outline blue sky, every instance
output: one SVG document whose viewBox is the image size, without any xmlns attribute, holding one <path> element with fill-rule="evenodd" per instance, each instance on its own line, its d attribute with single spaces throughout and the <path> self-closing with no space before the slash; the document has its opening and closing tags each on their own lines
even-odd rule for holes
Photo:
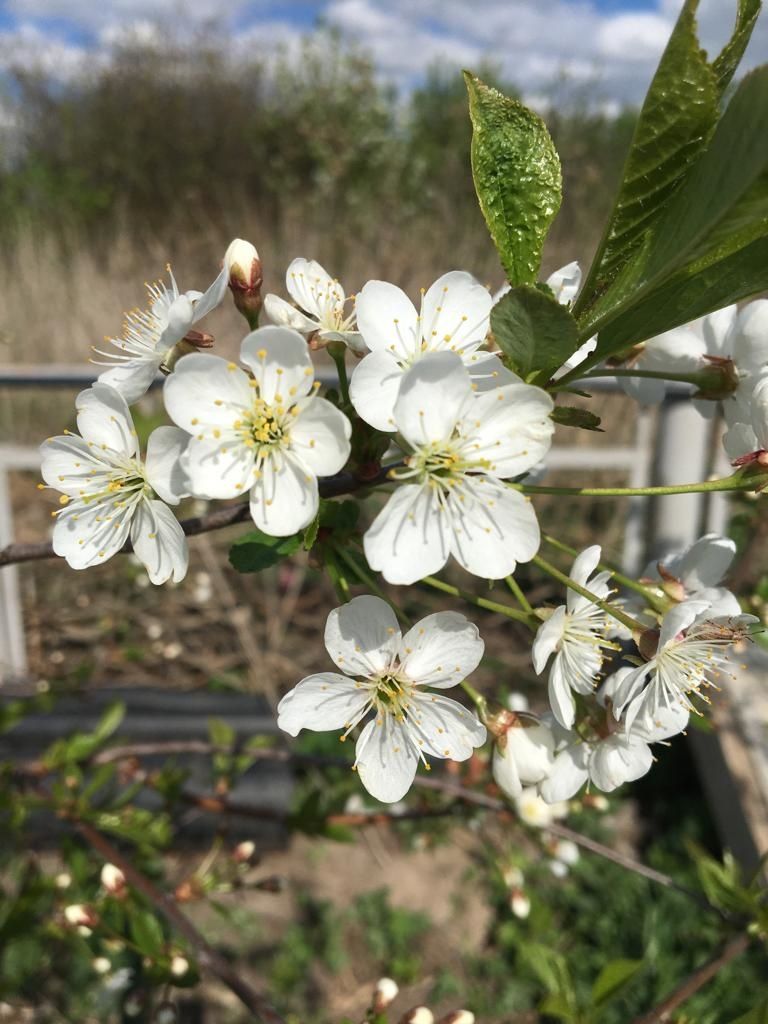
<svg viewBox="0 0 768 1024">
<path fill-rule="evenodd" d="M 109 59 L 109 49 L 127 33 L 147 38 L 197 28 L 214 22 L 233 36 L 232 52 L 274 52 L 277 47 L 290 49 L 322 20 L 370 52 L 381 76 L 406 90 L 418 81 L 430 64 L 442 63 L 449 67 L 474 66 L 490 61 L 501 68 L 531 98 L 542 97 L 558 80 L 578 89 L 587 88 L 609 103 L 640 100 L 679 10 L 682 0 L 302 0 L 64 0 L 0 0 L 0 69 L 12 62 L 36 63 L 54 75 L 66 77 L 96 59 Z M 700 0 L 700 21 L 703 43 L 712 49 L 724 42 L 736 8 L 736 0 Z M 748 55 L 748 66 L 768 60 L 768 27 L 762 15 Z"/>
</svg>

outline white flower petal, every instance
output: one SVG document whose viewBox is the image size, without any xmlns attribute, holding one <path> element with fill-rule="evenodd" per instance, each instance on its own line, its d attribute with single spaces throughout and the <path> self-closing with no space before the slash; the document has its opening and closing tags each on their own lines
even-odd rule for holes
<svg viewBox="0 0 768 1024">
<path fill-rule="evenodd" d="M 80 393 L 76 398 L 77 422 L 79 431 L 85 441 L 91 443 L 97 448 L 106 447 L 119 454 L 130 458 L 138 454 L 138 442 L 132 418 L 125 397 L 107 384 L 96 382 L 92 387 Z"/>
<path fill-rule="evenodd" d="M 209 433 L 214 429 L 228 429 L 252 407 L 254 396 L 247 374 L 234 364 L 215 356 L 194 353 L 183 357 L 165 381 L 163 397 L 167 412 L 173 421 L 184 430 L 196 436 L 204 431 Z"/>
<path fill-rule="evenodd" d="M 411 584 L 440 570 L 447 560 L 450 552 L 450 538 L 448 524 L 433 490 L 429 486 L 405 485 L 398 488 L 392 495 L 364 536 L 364 549 L 369 566 L 375 571 L 381 572 L 388 582 L 398 584 Z"/>
<path fill-rule="evenodd" d="M 605 792 L 610 792 L 625 783 L 641 777 L 649 771 L 653 762 L 653 756 L 649 746 L 638 737 L 616 734 L 595 745 L 589 761 L 589 777 L 599 789 Z"/>
<path fill-rule="evenodd" d="M 451 524 L 451 553 L 468 572 L 486 579 L 500 579 L 514 572 L 517 563 L 529 561 L 537 553 L 540 542 L 540 533 L 533 505 L 519 493 L 488 477 L 475 479 L 471 488 L 474 500 L 461 503 L 451 493 L 450 500 Z"/>
<path fill-rule="evenodd" d="M 395 432 L 394 408 L 397 400 L 404 371 L 392 355 L 384 351 L 376 351 L 365 356 L 353 371 L 350 383 L 350 398 L 355 409 L 360 417 L 376 429 L 387 432 Z"/>
<path fill-rule="evenodd" d="M 255 480 L 250 492 L 250 509 L 253 520 L 257 527 L 272 536 L 290 536 L 311 523 L 317 513 L 319 502 L 317 478 L 297 460 L 287 453 L 266 460 L 261 467 L 261 476 Z"/>
<path fill-rule="evenodd" d="M 96 502 L 84 506 L 81 502 L 73 502 L 58 513 L 52 539 L 53 549 L 56 554 L 64 557 L 72 569 L 81 569 L 103 563 L 120 551 L 128 539 L 131 521 L 136 506 L 132 503 L 119 508 L 120 495 L 116 495 L 108 501 Z"/>
<path fill-rule="evenodd" d="M 736 554 L 736 545 L 732 540 L 712 533 L 704 536 L 691 545 L 683 555 L 674 573 L 682 582 L 687 592 L 694 593 L 703 589 L 717 586 L 725 576 Z"/>
<path fill-rule="evenodd" d="M 200 296 L 194 299 L 190 325 L 198 322 L 202 319 L 222 302 L 228 286 L 229 272 L 225 266 L 206 291 Z"/>
<path fill-rule="evenodd" d="M 738 307 L 735 303 L 705 316 L 701 322 L 702 333 L 709 355 L 720 357 L 727 357 L 731 354 L 728 350 L 727 340 L 738 315 Z"/>
<path fill-rule="evenodd" d="M 582 274 L 578 261 L 573 261 L 553 272 L 547 279 L 546 284 L 552 289 L 558 302 L 562 304 L 571 303 L 576 296 L 581 285 Z"/>
<path fill-rule="evenodd" d="M 329 476 L 341 470 L 350 455 L 351 425 L 346 416 L 326 399 L 318 397 L 307 397 L 296 404 L 295 410 L 297 414 L 290 427 L 290 446 L 304 465 L 317 476 Z"/>
<path fill-rule="evenodd" d="M 384 803 L 394 803 L 402 799 L 411 787 L 416 771 L 418 756 L 405 728 L 397 722 L 392 715 L 388 714 L 367 724 L 362 731 L 356 746 L 357 769 L 361 782 L 371 795 Z"/>
<path fill-rule="evenodd" d="M 589 777 L 588 764 L 590 749 L 588 744 L 575 744 L 564 749 L 555 758 L 551 774 L 541 785 L 540 789 L 541 795 L 546 802 L 550 804 L 568 800 L 576 794 Z"/>
<path fill-rule="evenodd" d="M 575 707 L 572 684 L 573 680 L 567 675 L 565 671 L 563 658 L 558 654 L 552 664 L 548 679 L 548 698 L 552 712 L 557 722 L 566 729 L 571 729 L 575 720 Z"/>
<path fill-rule="evenodd" d="M 436 688 L 444 688 L 456 685 L 466 678 L 477 668 L 483 655 L 484 645 L 476 626 L 458 612 L 439 612 L 427 616 L 412 627 L 403 638 L 401 668 L 407 677 L 416 683 Z"/>
<path fill-rule="evenodd" d="M 323 310 L 330 304 L 340 304 L 344 302 L 345 296 L 343 289 L 318 262 L 297 257 L 289 265 L 286 272 L 286 286 L 289 293 L 300 308 L 309 315 L 322 319 Z"/>
<path fill-rule="evenodd" d="M 537 674 L 541 674 L 549 658 L 557 649 L 563 637 L 565 623 L 566 607 L 562 605 L 555 608 L 551 615 L 538 628 L 532 647 L 532 657 L 534 668 Z"/>
<path fill-rule="evenodd" d="M 417 312 L 407 295 L 399 288 L 386 282 L 373 280 L 367 283 L 357 295 L 355 307 L 358 328 L 370 352 L 389 352 L 399 360 L 406 361 L 418 355 L 422 349 Z"/>
<path fill-rule="evenodd" d="M 768 300 L 761 299 L 750 302 L 742 308 L 733 326 L 733 330 L 729 340 L 732 351 L 732 357 L 740 370 L 749 374 L 758 374 L 768 366 Z"/>
<path fill-rule="evenodd" d="M 240 441 L 227 437 L 220 440 L 199 440 L 196 436 L 190 438 L 186 448 L 180 456 L 180 466 L 188 484 L 189 492 L 195 497 L 211 499 L 216 498 L 222 499 L 237 497 L 248 489 L 253 480 L 254 457 L 252 450 Z"/>
<path fill-rule="evenodd" d="M 324 641 L 329 654 L 337 666 L 348 675 L 373 678 L 387 671 L 397 658 L 401 638 L 401 634 L 396 617 L 390 606 L 380 598 L 369 595 L 361 595 L 329 613 L 325 630 Z"/>
<path fill-rule="evenodd" d="M 416 743 L 425 754 L 435 757 L 461 761 L 468 759 L 476 748 L 486 741 L 486 729 L 474 714 L 459 703 L 447 697 L 417 691 L 413 695 L 405 725 Z"/>
<path fill-rule="evenodd" d="M 506 747 L 503 751 L 497 744 L 494 748 L 492 764 L 492 773 L 495 781 L 507 796 L 514 798 L 522 793 L 523 787 L 517 767 L 516 761 L 511 752 Z"/>
<path fill-rule="evenodd" d="M 98 454 L 92 454 L 87 442 L 75 435 L 62 435 L 47 439 L 40 447 L 41 463 L 41 473 L 45 482 L 56 489 L 72 496 L 77 496 L 84 490 L 89 490 L 100 483 L 95 484 L 94 480 L 107 482 L 107 476 L 111 467 L 98 459 Z M 98 474 L 93 473 L 94 468 Z"/>
<path fill-rule="evenodd" d="M 157 500 L 142 500 L 138 505 L 131 524 L 131 540 L 135 554 L 145 566 L 152 584 L 161 584 L 172 578 L 174 582 L 180 582 L 186 575 L 188 564 L 188 550 L 186 538 L 177 519 L 165 503 Z"/>
<path fill-rule="evenodd" d="M 318 330 L 319 322 L 310 318 L 280 297 L 272 293 L 265 295 L 263 308 L 266 315 L 274 325 L 293 329 L 303 334 L 309 334 Z"/>
<path fill-rule="evenodd" d="M 502 478 L 509 478 L 525 472 L 542 460 L 549 450 L 555 425 L 550 417 L 553 407 L 552 399 L 541 389 L 521 383 L 500 387 L 478 396 L 465 416 L 465 422 L 474 421 L 471 438 L 477 457 L 490 460 L 493 475 Z"/>
<path fill-rule="evenodd" d="M 258 385 L 259 397 L 270 405 L 274 404 L 290 406 L 299 398 L 310 393 L 314 378 L 314 369 L 306 341 L 298 332 L 288 328 L 276 326 L 265 326 L 252 332 L 242 341 L 240 359 L 251 370 Z"/>
<path fill-rule="evenodd" d="M 178 427 L 162 426 L 155 429 L 148 438 L 145 462 L 145 469 L 147 481 L 160 498 L 169 504 L 178 504 L 180 500 L 188 495 L 188 481 L 179 461 L 188 444 L 189 435 Z"/>
<path fill-rule="evenodd" d="M 136 358 L 123 362 L 104 371 L 98 378 L 99 382 L 113 387 L 121 393 L 129 405 L 134 404 L 149 390 L 157 374 L 164 355 L 164 351 L 158 351 L 143 358 Z"/>
<path fill-rule="evenodd" d="M 441 276 L 428 290 L 424 296 L 421 311 L 421 335 L 429 348 L 446 347 L 455 352 L 468 352 L 480 346 L 488 334 L 490 313 L 493 303 L 490 293 L 469 273 L 462 271 L 452 271 Z"/>
<path fill-rule="evenodd" d="M 672 642 L 693 623 L 696 618 L 708 609 L 707 602 L 691 600 L 678 604 L 665 613 L 661 623 L 658 650 L 661 651 L 668 643 Z"/>
<path fill-rule="evenodd" d="M 519 376 L 504 366 L 500 358 L 497 354 L 480 350 L 462 354 L 462 360 L 469 373 L 474 393 L 482 394 L 502 386 L 522 382 Z"/>
<path fill-rule="evenodd" d="M 368 701 L 368 690 L 346 677 L 330 671 L 311 675 L 303 679 L 280 700 L 277 710 L 277 726 L 292 736 L 297 736 L 302 729 L 314 731 L 328 731 L 345 728 L 358 716 Z"/>
<path fill-rule="evenodd" d="M 394 410 L 394 418 L 398 429 L 409 443 L 415 447 L 449 439 L 457 422 L 467 409 L 475 407 L 469 374 L 458 356 L 449 352 L 427 353 L 403 376 Z"/>
</svg>

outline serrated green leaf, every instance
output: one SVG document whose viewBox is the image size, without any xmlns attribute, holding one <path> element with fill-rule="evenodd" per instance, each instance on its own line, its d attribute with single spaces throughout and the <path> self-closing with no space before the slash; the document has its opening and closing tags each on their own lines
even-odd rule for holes
<svg viewBox="0 0 768 1024">
<path fill-rule="evenodd" d="M 238 572 L 245 573 L 258 572 L 277 564 L 284 559 L 298 552 L 302 545 L 302 533 L 296 534 L 286 537 L 276 537 L 270 536 L 257 529 L 238 539 L 232 546 L 229 553 L 229 561 Z"/>
<path fill-rule="evenodd" d="M 569 310 L 555 299 L 534 287 L 524 285 L 513 288 L 502 297 L 492 309 L 490 321 L 493 334 L 504 355 L 504 362 L 523 378 L 538 383 L 546 383 L 552 375 L 578 347 L 577 325 Z"/>
<path fill-rule="evenodd" d="M 314 545 L 316 541 L 320 524 L 320 514 L 318 510 L 318 513 L 309 525 L 304 529 L 302 545 L 305 551 L 309 551 Z"/>
<path fill-rule="evenodd" d="M 600 425 L 601 421 L 600 417 L 588 410 L 576 407 L 557 405 L 550 414 L 552 419 L 559 424 L 594 431 L 602 431 Z"/>
<path fill-rule="evenodd" d="M 165 946 L 165 939 L 162 924 L 152 911 L 143 907 L 132 905 L 129 911 L 129 922 L 130 930 L 133 941 L 143 955 L 153 958 L 162 954 Z"/>
<path fill-rule="evenodd" d="M 514 285 L 535 283 L 540 265 L 543 243 L 550 225 L 560 206 L 562 195 L 562 181 L 559 157 L 543 121 L 518 101 L 505 96 L 470 73 L 465 72 L 473 130 L 471 156 L 474 182 L 481 209 L 509 280 Z"/>
<path fill-rule="evenodd" d="M 762 0 L 739 0 L 736 23 L 732 36 L 712 65 L 720 94 L 724 92 L 731 80 L 742 57 L 750 38 L 762 6 Z"/>
<path fill-rule="evenodd" d="M 591 1002 L 595 1008 L 600 1007 L 619 994 L 632 980 L 643 967 L 643 960 L 625 959 L 621 958 L 609 962 L 601 970 L 592 988 L 591 995 Z"/>
<path fill-rule="evenodd" d="M 698 42 L 695 14 L 699 0 L 686 0 L 643 104 L 625 166 L 618 195 L 602 241 L 575 306 L 579 319 L 588 321 L 584 333 L 588 336 L 590 324 L 598 318 L 598 311 L 611 307 L 629 284 L 627 279 L 646 235 L 703 150 L 714 128 L 718 112 L 718 95 L 716 79 Z"/>
</svg>

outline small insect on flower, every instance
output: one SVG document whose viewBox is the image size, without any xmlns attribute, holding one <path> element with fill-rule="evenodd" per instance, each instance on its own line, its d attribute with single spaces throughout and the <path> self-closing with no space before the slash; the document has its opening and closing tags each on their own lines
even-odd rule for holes
<svg viewBox="0 0 768 1024">
<path fill-rule="evenodd" d="M 343 729 L 342 741 L 370 714 L 374 716 L 364 726 L 357 741 L 355 767 L 368 793 L 386 803 L 396 803 L 408 792 L 420 761 L 429 769 L 428 757 L 466 761 L 486 739 L 486 730 L 473 713 L 455 701 L 432 691 L 458 686 L 478 665 L 485 649 L 476 627 L 460 614 L 444 611 L 427 616 L 402 636 L 392 609 L 381 598 L 363 595 L 330 613 L 325 630 L 326 649 L 343 674 L 326 672 L 306 677 L 282 699 L 278 707 L 278 726 L 294 737 L 304 728 L 316 731 Z"/>
</svg>

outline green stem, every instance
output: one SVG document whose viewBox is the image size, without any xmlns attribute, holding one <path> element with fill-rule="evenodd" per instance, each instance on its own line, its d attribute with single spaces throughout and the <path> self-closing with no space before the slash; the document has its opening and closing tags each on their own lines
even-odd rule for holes
<svg viewBox="0 0 768 1024">
<path fill-rule="evenodd" d="M 586 588 L 577 583 L 573 579 L 539 556 L 535 556 L 532 561 L 542 570 L 567 587 L 584 597 L 628 628 L 633 632 L 643 632 L 647 627 L 615 606 L 603 600 Z"/>
<path fill-rule="evenodd" d="M 668 603 L 655 594 L 652 589 L 614 569 L 610 564 L 600 561 L 597 567 L 602 570 L 610 572 L 617 583 L 640 594 L 646 601 L 659 611 L 666 611 Z M 578 550 L 549 535 L 543 534 L 542 539 L 551 546 L 574 557 L 579 554 Z"/>
<path fill-rule="evenodd" d="M 616 496 L 647 496 L 730 491 L 755 491 L 768 483 L 768 473 L 756 473 L 748 476 L 737 474 L 721 479 L 685 484 L 644 487 L 592 488 L 555 487 L 539 486 L 512 483 L 507 485 L 526 494 L 554 494 L 599 497 Z"/>
<path fill-rule="evenodd" d="M 370 591 L 390 605 L 398 619 L 408 628 L 411 624 L 409 619 L 398 607 L 392 599 L 388 597 L 375 580 L 366 570 L 362 568 L 355 558 L 341 547 L 334 545 L 334 551 L 336 556 L 343 561 L 346 565 Z"/>
<path fill-rule="evenodd" d="M 426 576 L 420 582 L 435 589 L 459 598 L 477 607 L 496 612 L 509 618 L 523 623 L 535 630 L 540 623 L 534 613 L 527 613 L 503 604 L 485 598 L 479 597 L 436 578 L 431 576 Z"/>
<path fill-rule="evenodd" d="M 460 683 L 462 688 L 476 706 L 481 719 L 484 720 L 487 709 L 487 699 L 479 693 L 472 685 L 465 680 Z"/>
<path fill-rule="evenodd" d="M 335 342 L 328 346 L 328 350 L 336 366 L 338 376 L 339 388 L 343 404 L 346 406 L 350 406 L 349 385 L 345 359 L 346 355 L 346 346 L 342 343 Z"/>
<path fill-rule="evenodd" d="M 349 584 L 333 554 L 329 552 L 330 556 L 326 558 L 326 569 L 339 599 L 344 603 L 348 603 L 351 599 L 351 594 Z"/>
<path fill-rule="evenodd" d="M 507 576 L 505 581 L 509 590 L 517 600 L 525 612 L 532 613 L 533 609 L 520 587 L 512 576 Z"/>
<path fill-rule="evenodd" d="M 654 371 L 617 368 L 604 368 L 596 370 L 584 372 L 573 378 L 568 374 L 569 379 L 564 386 L 565 377 L 558 380 L 546 390 L 557 391 L 569 387 L 573 379 L 584 380 L 619 377 L 657 379 L 669 381 L 688 383 L 701 388 L 702 382 L 698 373 L 687 374 L 662 371 Z"/>
</svg>

